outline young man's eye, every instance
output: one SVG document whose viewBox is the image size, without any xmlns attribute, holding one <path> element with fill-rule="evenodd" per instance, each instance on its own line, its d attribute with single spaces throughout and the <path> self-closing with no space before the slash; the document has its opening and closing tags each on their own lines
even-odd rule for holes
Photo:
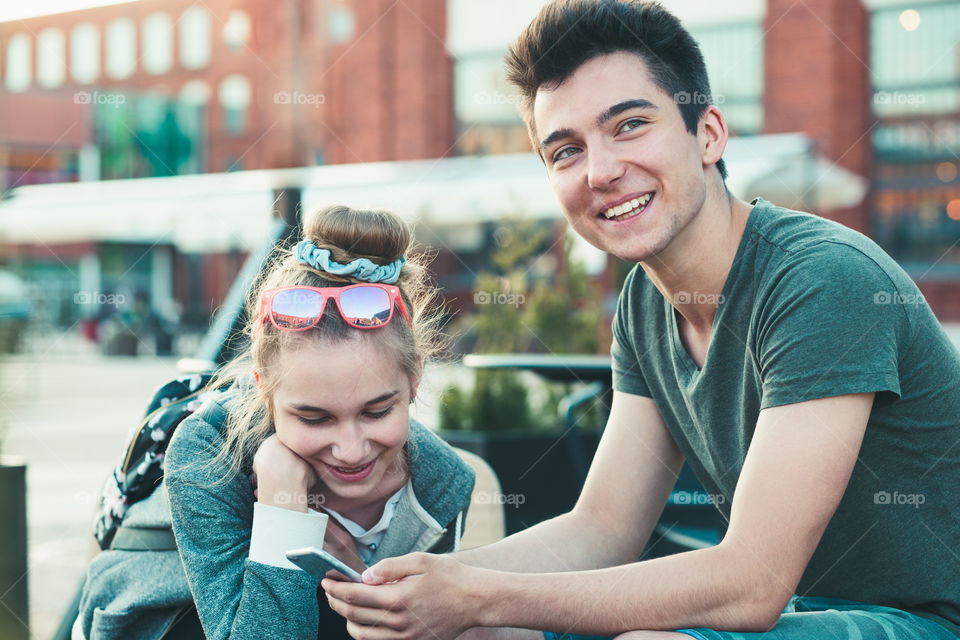
<svg viewBox="0 0 960 640">
<path fill-rule="evenodd" d="M 565 159 L 575 154 L 578 150 L 574 147 L 564 147 L 559 150 L 554 154 L 553 159 L 554 163 Z"/>
<path fill-rule="evenodd" d="M 646 121 L 636 118 L 625 121 L 621 127 L 621 131 L 630 131 L 640 127 L 641 125 L 646 124 Z"/>
</svg>

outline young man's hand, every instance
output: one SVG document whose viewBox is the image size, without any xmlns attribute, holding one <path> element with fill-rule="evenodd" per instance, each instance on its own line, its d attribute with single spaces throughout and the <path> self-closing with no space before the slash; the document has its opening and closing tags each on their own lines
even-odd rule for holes
<svg viewBox="0 0 960 640">
<path fill-rule="evenodd" d="M 386 559 L 363 572 L 364 584 L 357 584 L 326 579 L 321 582 L 332 609 L 348 620 L 347 630 L 356 640 L 411 640 L 417 638 L 428 638 L 432 640 L 448 640 L 458 636 L 467 629 L 477 625 L 476 613 L 483 605 L 470 595 L 481 582 L 484 571 L 464 565 L 448 556 L 418 553 Z"/>
</svg>

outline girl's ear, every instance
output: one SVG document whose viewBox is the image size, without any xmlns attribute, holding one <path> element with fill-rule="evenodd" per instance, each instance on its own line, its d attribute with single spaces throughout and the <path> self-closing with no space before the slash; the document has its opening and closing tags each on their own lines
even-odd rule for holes
<svg viewBox="0 0 960 640">
<path fill-rule="evenodd" d="M 261 398 L 265 401 L 267 400 L 267 395 L 265 387 L 265 383 L 257 369 L 253 369 L 253 374 L 256 386 L 260 394 Z"/>
<path fill-rule="evenodd" d="M 423 361 L 421 356 L 418 360 L 418 366 L 416 375 L 410 377 L 410 394 L 409 401 L 411 404 L 415 401 L 418 389 L 422 378 Z"/>
<path fill-rule="evenodd" d="M 266 384 L 260 373 L 257 369 L 253 369 L 253 375 L 260 398 L 266 408 L 268 414 L 272 416 L 273 410 L 271 400 L 266 390 Z"/>
</svg>

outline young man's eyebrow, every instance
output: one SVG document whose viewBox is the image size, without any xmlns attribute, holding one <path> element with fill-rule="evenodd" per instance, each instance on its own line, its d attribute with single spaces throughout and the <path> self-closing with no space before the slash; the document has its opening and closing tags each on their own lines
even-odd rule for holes
<svg viewBox="0 0 960 640">
<path fill-rule="evenodd" d="M 295 404 L 290 406 L 290 408 L 297 411 L 312 413 L 329 413 L 328 409 L 307 404 Z M 364 403 L 365 406 L 377 404 L 383 402 L 392 398 L 398 394 L 400 390 L 394 390 L 382 394 Z"/>
<path fill-rule="evenodd" d="M 637 108 L 644 109 L 651 109 L 656 110 L 658 106 L 645 99 L 641 99 L 635 99 L 623 101 L 612 106 L 598 116 L 596 122 L 598 126 L 603 126 L 611 119 L 628 110 Z"/>
<path fill-rule="evenodd" d="M 596 122 L 598 126 L 602 126 L 610 120 L 625 111 L 636 108 L 657 110 L 657 106 L 646 99 L 633 99 L 620 102 L 610 107 L 598 116 Z M 546 147 L 558 140 L 576 136 L 576 131 L 570 128 L 562 128 L 553 132 L 541 141 L 539 150 L 541 157 Z"/>
<path fill-rule="evenodd" d="M 542 155 L 546 147 L 558 140 L 574 136 L 576 132 L 572 129 L 569 128 L 557 129 L 541 141 L 540 146 L 540 154 Z"/>
</svg>

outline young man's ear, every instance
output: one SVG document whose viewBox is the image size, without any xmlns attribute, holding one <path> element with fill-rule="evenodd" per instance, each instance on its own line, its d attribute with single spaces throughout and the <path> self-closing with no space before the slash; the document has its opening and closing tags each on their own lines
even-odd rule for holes
<svg viewBox="0 0 960 640">
<path fill-rule="evenodd" d="M 698 138 L 700 142 L 703 165 L 714 165 L 721 159 L 729 135 L 726 123 L 720 110 L 714 105 L 709 105 L 701 116 L 698 128 Z"/>
</svg>

